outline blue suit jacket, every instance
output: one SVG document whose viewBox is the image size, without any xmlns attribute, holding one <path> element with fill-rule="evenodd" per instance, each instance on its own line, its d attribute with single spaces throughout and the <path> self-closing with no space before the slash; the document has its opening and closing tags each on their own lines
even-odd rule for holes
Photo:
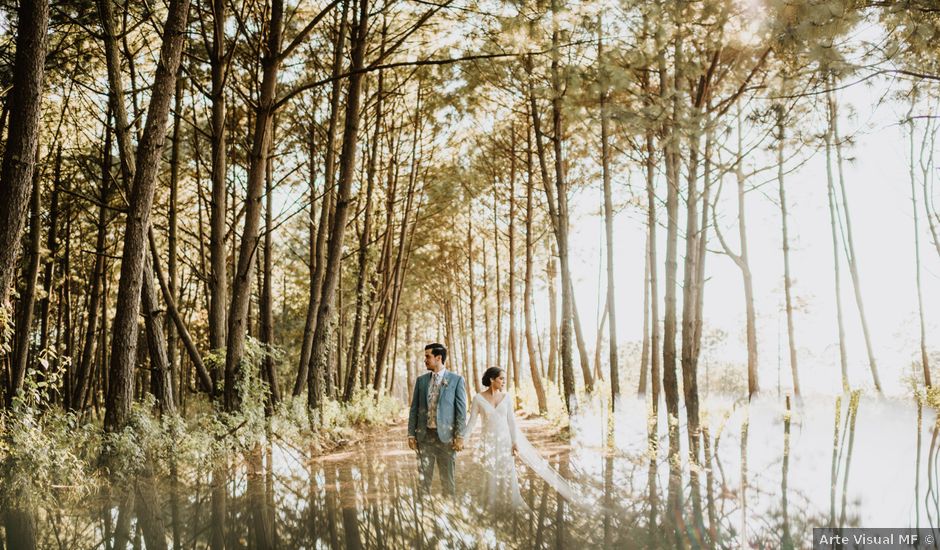
<svg viewBox="0 0 940 550">
<path fill-rule="evenodd" d="M 460 375 L 446 370 L 438 399 L 436 420 L 438 437 L 443 443 L 449 443 L 464 430 L 467 412 L 467 396 L 464 380 Z M 429 372 L 417 378 L 414 389 L 409 416 L 408 435 L 415 438 L 420 442 L 427 441 L 428 396 L 432 374 Z"/>
</svg>

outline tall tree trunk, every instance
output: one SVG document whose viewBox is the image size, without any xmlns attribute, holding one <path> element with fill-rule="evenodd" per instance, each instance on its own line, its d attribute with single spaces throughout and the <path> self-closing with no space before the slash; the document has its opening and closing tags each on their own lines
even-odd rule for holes
<svg viewBox="0 0 940 550">
<path fill-rule="evenodd" d="M 111 182 L 111 156 L 112 138 L 110 109 L 107 118 L 101 168 L 102 172 L 98 198 L 99 203 L 96 233 L 95 256 L 91 278 L 91 286 L 85 332 L 81 354 L 68 406 L 71 410 L 80 410 L 85 402 L 88 389 L 91 385 L 92 361 L 95 351 L 95 340 L 99 309 L 99 303 L 102 302 L 103 287 L 105 276 L 105 249 L 107 234 L 108 216 L 107 207 L 110 198 Z"/>
<path fill-rule="evenodd" d="M 700 433 L 697 376 L 697 352 L 695 338 L 697 317 L 696 312 L 699 294 L 701 290 L 697 276 L 700 230 L 698 219 L 698 159 L 701 136 L 701 114 L 697 105 L 691 115 L 691 120 L 694 125 L 689 138 L 689 150 L 686 207 L 686 244 L 683 279 L 682 333 L 681 364 L 689 446 L 691 498 L 694 528 L 702 530 L 703 522 L 699 473 L 700 457 Z"/>
<path fill-rule="evenodd" d="M 649 130 L 646 135 L 646 157 L 647 227 L 649 277 L 651 345 L 650 354 L 651 358 L 650 373 L 652 410 L 655 417 L 658 411 L 661 385 L 659 348 L 660 344 L 659 321 L 659 304 L 657 254 L 657 244 L 656 235 L 657 231 L 656 212 L 655 179 L 655 164 L 656 164 L 653 133 Z"/>
<path fill-rule="evenodd" d="M 516 319 L 517 314 L 516 305 L 516 232 L 515 228 L 516 208 L 516 140 L 515 125 L 511 123 L 510 128 L 511 139 L 510 154 L 510 172 L 509 207 L 509 233 L 508 237 L 509 259 L 508 288 L 509 296 L 509 340 L 508 344 L 510 355 L 509 361 L 512 371 L 513 383 L 516 393 L 517 404 L 520 398 L 519 388 L 520 388 L 519 358 Z"/>
<path fill-rule="evenodd" d="M 643 396 L 646 394 L 648 381 L 648 373 L 650 362 L 650 290 L 650 251 L 649 234 L 647 232 L 644 257 L 644 268 L 643 289 L 644 303 L 643 326 L 643 336 L 641 344 L 641 348 L 640 369 L 637 396 Z"/>
<path fill-rule="evenodd" d="M 262 78 L 258 105 L 255 111 L 255 120 L 247 181 L 247 195 L 245 199 L 244 224 L 238 254 L 238 261 L 232 288 L 232 299 L 228 316 L 224 394 L 224 408 L 228 411 L 237 411 L 240 406 L 239 386 L 243 377 L 242 366 L 245 339 L 249 328 L 247 319 L 250 302 L 252 276 L 256 263 L 261 206 L 268 155 L 272 148 L 273 119 L 278 70 L 280 63 L 280 49 L 283 19 L 283 0 L 272 0 L 267 39 L 262 60 Z"/>
<path fill-rule="evenodd" d="M 568 281 L 570 288 L 572 320 L 572 324 L 579 355 L 579 360 L 585 385 L 587 391 L 593 391 L 594 381 L 593 375 L 591 369 L 590 355 L 588 353 L 582 327 L 579 311 L 577 306 L 572 279 L 569 276 Z"/>
<path fill-rule="evenodd" d="M 785 303 L 787 322 L 789 356 L 795 397 L 799 398 L 801 394 L 799 381 L 792 298 L 792 281 L 790 271 L 790 248 L 788 235 L 787 214 L 787 204 L 784 181 L 784 158 L 785 136 L 785 125 L 783 105 L 775 106 L 777 117 L 778 142 L 777 153 L 777 174 L 781 215 L 782 246 L 784 263 L 784 279 Z"/>
<path fill-rule="evenodd" d="M 163 329 L 163 311 L 158 307 L 152 269 L 144 269 L 143 274 L 143 281 L 141 298 L 142 302 L 142 310 L 145 320 L 147 342 L 150 360 L 151 392 L 155 397 L 161 413 L 166 414 L 175 414 L 175 403 L 169 361 L 167 355 L 167 343 Z M 149 262 L 145 255 L 144 262 Z"/>
<path fill-rule="evenodd" d="M 666 131 L 665 154 L 667 189 L 666 209 L 667 219 L 667 233 L 665 271 L 665 306 L 663 356 L 663 385 L 667 410 L 670 417 L 678 417 L 678 387 L 676 375 L 676 312 L 678 212 L 679 175 L 678 165 L 679 161 L 678 130 L 673 127 L 667 127 Z M 661 80 L 668 82 L 666 76 L 664 54 L 660 55 Z M 661 85 L 664 94 L 670 93 L 665 85 Z M 671 91 L 674 95 L 678 96 L 678 91 Z M 674 102 L 678 105 L 678 97 Z"/>
<path fill-rule="evenodd" d="M 351 343 L 349 349 L 349 365 L 342 399 L 348 403 L 352 398 L 359 375 L 359 367 L 363 354 L 359 349 L 363 320 L 365 304 L 367 297 L 365 286 L 366 280 L 371 275 L 367 272 L 368 252 L 368 245 L 372 232 L 372 209 L 373 195 L 380 142 L 380 133 L 383 121 L 382 103 L 383 99 L 383 71 L 379 71 L 377 80 L 376 111 L 373 133 L 370 145 L 369 158 L 366 173 L 367 188 L 364 221 L 359 243 L 358 256 L 358 269 L 356 293 L 356 309 Z M 387 29 L 383 26 L 380 56 L 384 53 L 384 46 Z"/>
<path fill-rule="evenodd" d="M 862 327 L 873 382 L 878 393 L 883 393 L 880 381 L 870 333 L 864 308 L 858 264 L 854 243 L 848 198 L 843 169 L 842 145 L 838 127 L 838 111 L 834 91 L 830 91 L 828 95 L 830 119 L 837 158 L 838 174 L 845 220 L 845 241 L 847 258 L 855 295 L 855 299 Z"/>
<path fill-rule="evenodd" d="M 164 30 L 164 38 L 143 134 L 138 146 L 134 178 L 129 199 L 129 209 L 124 236 L 124 246 L 115 318 L 112 332 L 110 366 L 110 383 L 105 421 L 105 426 L 112 431 L 125 426 L 133 397 L 133 373 L 137 342 L 137 319 L 140 308 L 140 299 L 147 246 L 145 235 L 149 227 L 158 163 L 165 140 L 170 101 L 173 95 L 185 37 L 185 31 L 189 8 L 189 0 L 171 0 Z M 109 29 L 105 32 L 113 39 L 113 34 Z"/>
<path fill-rule="evenodd" d="M 15 336 L 12 360 L 12 378 L 10 387 L 7 393 L 7 406 L 11 408 L 14 398 L 22 391 L 28 364 L 30 335 L 36 298 L 36 288 L 40 263 L 41 250 L 40 181 L 40 174 L 38 170 L 33 173 L 32 190 L 30 204 L 30 220 L 28 260 L 24 274 L 25 286 L 20 298 L 20 310 L 15 325 Z"/>
<path fill-rule="evenodd" d="M 177 300 L 179 295 L 177 258 L 178 248 L 178 197 L 180 152 L 182 107 L 184 83 L 182 79 L 178 79 L 176 87 L 175 104 L 170 164 L 170 184 L 168 212 L 168 261 L 169 290 L 171 295 Z M 170 382 L 178 405 L 181 392 L 181 377 L 178 371 L 177 348 L 177 332 L 171 318 L 166 327 Z"/>
<path fill-rule="evenodd" d="M 274 329 L 273 306 L 272 277 L 273 251 L 272 234 L 274 230 L 273 217 L 273 161 L 269 155 L 266 165 L 265 192 L 266 199 L 265 212 L 265 219 L 263 277 L 260 304 L 260 340 L 266 350 L 263 360 L 261 378 L 268 383 L 268 393 L 265 400 L 267 413 L 270 414 L 281 398 L 275 365 L 274 348 Z M 260 446 L 256 451 L 260 459 Z"/>
<path fill-rule="evenodd" d="M 550 324 L 549 331 L 549 360 L 547 376 L 549 380 L 557 385 L 558 363 L 558 350 L 559 346 L 558 337 L 559 335 L 558 324 L 557 292 L 556 287 L 557 278 L 556 251 L 556 246 L 552 242 L 550 254 L 547 261 L 546 274 L 548 281 L 549 307 Z"/>
<path fill-rule="evenodd" d="M 308 383 L 310 387 L 308 401 L 309 409 L 319 408 L 324 398 L 324 380 L 328 383 L 332 376 L 328 371 L 329 348 L 333 329 L 333 301 L 340 274 L 342 250 L 354 171 L 359 125 L 359 113 L 360 93 L 368 24 L 368 0 L 358 0 L 359 11 L 355 32 L 352 37 L 351 66 L 352 74 L 349 79 L 343 139 L 341 153 L 336 206 L 332 223 L 321 298 L 318 311 L 316 328 L 313 339 Z"/>
<path fill-rule="evenodd" d="M 756 315 L 754 305 L 752 274 L 750 267 L 747 243 L 745 199 L 745 187 L 746 179 L 743 168 L 744 159 L 741 114 L 739 109 L 737 124 L 737 142 L 738 148 L 735 169 L 735 176 L 737 187 L 738 225 L 738 234 L 740 242 L 740 254 L 734 254 L 723 238 L 716 222 L 715 224 L 716 232 L 725 251 L 741 271 L 742 275 L 745 301 L 748 381 L 748 398 L 752 399 L 759 391 L 757 342 L 756 335 Z"/>
<path fill-rule="evenodd" d="M 921 365 L 923 373 L 925 387 L 929 388 L 932 386 L 929 365 L 929 358 L 927 350 L 925 320 L 922 289 L 919 220 L 917 203 L 916 178 L 915 172 L 914 143 L 915 129 L 914 120 L 909 112 L 907 121 L 910 127 L 910 161 L 909 170 L 912 194 L 911 199 L 912 203 L 915 255 L 915 268 L 918 304 L 920 339 Z M 925 131 L 925 138 L 929 132 Z M 926 138 L 923 144 L 926 145 Z"/>
<path fill-rule="evenodd" d="M 827 196 L 830 216 L 831 234 L 833 249 L 835 289 L 840 362 L 841 370 L 842 388 L 845 393 L 850 392 L 850 385 L 848 375 L 848 365 L 844 326 L 844 316 L 842 304 L 839 248 L 838 229 L 839 225 L 837 207 L 835 195 L 835 187 L 832 169 L 833 127 L 830 120 L 827 130 L 824 135 L 826 156 L 827 182 Z"/>
<path fill-rule="evenodd" d="M 228 289 L 227 255 L 225 245 L 227 208 L 227 110 L 225 89 L 231 52 L 225 52 L 225 38 L 226 0 L 212 0 L 213 34 L 212 45 L 208 52 L 211 76 L 211 156 L 210 167 L 211 187 L 210 210 L 210 268 L 208 276 L 209 296 L 209 346 L 211 350 L 222 350 L 226 344 Z M 212 394 L 219 398 L 218 383 L 222 376 L 218 365 L 212 372 L 213 387 Z"/>
<path fill-rule="evenodd" d="M 475 390 L 478 394 L 482 389 L 479 374 L 477 357 L 476 326 L 476 287 L 474 269 L 473 234 L 473 226 L 472 201 L 468 201 L 467 249 L 468 269 L 468 276 L 471 342 L 470 345 L 472 355 L 470 359 Z"/>
<path fill-rule="evenodd" d="M 301 350 L 300 363 L 292 394 L 296 397 L 300 395 L 310 375 L 311 353 L 322 293 L 323 276 L 326 259 L 327 233 L 330 227 L 329 220 L 334 207 L 335 157 L 335 145 L 340 106 L 340 88 L 342 81 L 337 78 L 333 81 L 330 103 L 330 112 L 325 143 L 324 165 L 324 189 L 320 217 L 317 227 L 315 241 L 312 245 L 311 256 L 310 292 L 307 311 L 307 316 Z M 338 77 L 342 70 L 343 57 L 347 28 L 348 1 L 343 1 L 338 30 L 334 44 L 332 67 L 332 76 Z M 315 196 L 314 185 L 315 181 L 313 168 L 311 164 L 310 187 L 311 197 Z M 313 156 L 314 139 L 311 131 L 311 163 Z M 311 232 L 313 220 L 313 210 L 311 206 Z"/>
<path fill-rule="evenodd" d="M 47 48 L 46 37 L 49 18 L 49 0 L 35 0 L 19 4 L 15 55 L 13 69 L 12 87 L 7 104 L 10 112 L 8 131 L 0 173 L 0 311 L 7 307 L 8 292 L 14 280 L 22 244 L 21 237 L 26 221 L 39 140 L 43 74 Z"/>
<path fill-rule="evenodd" d="M 55 259 L 57 246 L 60 193 L 62 182 L 62 149 L 60 143 L 56 150 L 53 186 L 49 217 L 49 229 L 47 234 L 46 249 L 49 255 L 45 260 L 43 279 L 43 296 L 40 303 L 40 319 L 41 327 L 40 350 L 48 349 L 50 304 L 53 293 L 55 273 Z"/>
<path fill-rule="evenodd" d="M 573 413 L 577 410 L 576 393 L 572 355 L 572 326 L 574 318 L 573 287 L 569 262 L 567 184 L 565 175 L 562 145 L 564 138 L 562 124 L 562 87 L 560 69 L 560 29 L 554 23 L 552 35 L 552 56 L 551 69 L 552 95 L 552 116 L 556 194 L 557 198 L 557 222 L 555 227 L 561 268 L 562 289 L 561 358 L 564 399 L 568 413 Z M 588 367 L 585 378 L 585 388 L 588 393 L 594 390 Z M 559 0 L 551 0 L 551 10 L 554 16 L 561 10 Z"/>
<path fill-rule="evenodd" d="M 526 155 L 527 169 L 525 235 L 525 281 L 523 302 L 524 306 L 526 346 L 527 348 L 529 368 L 538 403 L 539 413 L 544 415 L 547 411 L 547 402 L 538 366 L 535 337 L 533 328 L 534 320 L 532 289 L 533 283 L 533 249 L 534 179 L 534 171 L 532 153 L 532 140 L 531 131 L 527 127 L 527 142 Z"/>
<path fill-rule="evenodd" d="M 609 142 L 610 128 L 610 117 L 608 107 L 607 75 L 604 63 L 603 36 L 602 20 L 599 15 L 598 20 L 599 35 L 598 46 L 598 57 L 602 82 L 602 90 L 600 94 L 602 171 L 604 202 L 606 252 L 607 291 L 606 296 L 609 321 L 609 360 L 611 392 L 611 407 L 615 411 L 620 392 L 617 333 L 615 281 L 613 250 L 613 224 L 614 218 L 610 171 L 610 159 L 611 155 Z M 645 377 L 645 365 L 642 373 L 641 377 Z M 598 338 L 598 347 L 601 342 Z"/>
</svg>

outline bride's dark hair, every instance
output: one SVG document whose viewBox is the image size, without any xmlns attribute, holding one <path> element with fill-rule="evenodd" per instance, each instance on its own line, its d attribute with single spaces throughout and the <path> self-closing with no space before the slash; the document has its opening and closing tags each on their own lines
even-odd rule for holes
<svg viewBox="0 0 940 550">
<path fill-rule="evenodd" d="M 486 387 L 490 387 L 491 381 L 496 378 L 502 373 L 502 369 L 498 367 L 489 367 L 484 373 L 482 379 L 482 384 Z"/>
</svg>

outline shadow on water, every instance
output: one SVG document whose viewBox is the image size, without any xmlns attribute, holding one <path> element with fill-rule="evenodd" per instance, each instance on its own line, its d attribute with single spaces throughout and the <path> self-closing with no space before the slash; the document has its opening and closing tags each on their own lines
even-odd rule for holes
<svg viewBox="0 0 940 550">
<path fill-rule="evenodd" d="M 67 488 L 57 488 L 52 495 L 30 494 L 30 483 L 16 484 L 4 469 L 5 498 L 0 549 L 27 548 L 267 549 L 272 548 L 707 548 L 744 547 L 803 548 L 810 546 L 813 526 L 933 526 L 940 520 L 940 426 L 932 409 L 908 403 L 863 399 L 857 394 L 791 406 L 790 402 L 714 403 L 700 430 L 699 496 L 694 497 L 687 444 L 677 436 L 670 447 L 664 418 L 647 420 L 628 407 L 612 420 L 614 429 L 595 438 L 576 434 L 564 442 L 545 420 L 523 420 L 521 426 L 546 460 L 576 487 L 584 502 L 566 502 L 548 484 L 520 464 L 520 489 L 527 509 L 512 513 L 485 508 L 485 472 L 470 450 L 459 455 L 457 497 L 443 498 L 436 477 L 431 497 L 418 497 L 416 455 L 405 446 L 405 428 L 400 424 L 378 430 L 361 442 L 317 458 L 279 438 L 228 454 L 215 464 L 185 464 L 169 456 L 167 464 L 137 464 L 132 474 L 96 483 L 90 494 L 70 495 Z M 698 519 L 692 500 L 700 497 Z"/>
</svg>

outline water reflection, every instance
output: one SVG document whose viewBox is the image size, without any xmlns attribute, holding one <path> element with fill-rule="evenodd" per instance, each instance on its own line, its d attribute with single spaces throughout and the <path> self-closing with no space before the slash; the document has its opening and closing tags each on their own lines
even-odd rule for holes
<svg viewBox="0 0 940 550">
<path fill-rule="evenodd" d="M 933 410 L 912 403 L 878 400 L 852 395 L 796 405 L 771 401 L 751 403 L 710 402 L 699 434 L 700 464 L 696 466 L 685 447 L 692 442 L 676 436 L 670 447 L 665 417 L 649 424 L 642 402 L 619 407 L 616 418 L 582 416 L 574 421 L 571 442 L 562 442 L 544 420 L 527 420 L 520 423 L 532 442 L 559 473 L 574 483 L 594 509 L 563 501 L 550 486 L 520 465 L 520 488 L 527 510 L 497 513 L 485 508 L 485 472 L 468 451 L 458 456 L 456 498 L 443 498 L 436 478 L 430 497 L 418 497 L 416 455 L 407 448 L 404 425 L 383 428 L 361 443 L 316 458 L 276 437 L 212 464 L 182 464 L 171 458 L 167 468 L 138 467 L 134 475 L 98 484 L 98 491 L 78 497 L 65 488 L 48 498 L 37 498 L 24 489 L 7 509 L 1 549 L 29 548 L 31 538 L 39 548 L 255 549 L 282 548 L 582 548 L 764 547 L 801 548 L 809 546 L 813 526 L 935 526 L 940 518 L 940 425 Z M 577 430 L 593 421 L 603 426 L 601 430 Z M 678 434 L 687 434 L 682 424 L 674 427 Z"/>
</svg>

